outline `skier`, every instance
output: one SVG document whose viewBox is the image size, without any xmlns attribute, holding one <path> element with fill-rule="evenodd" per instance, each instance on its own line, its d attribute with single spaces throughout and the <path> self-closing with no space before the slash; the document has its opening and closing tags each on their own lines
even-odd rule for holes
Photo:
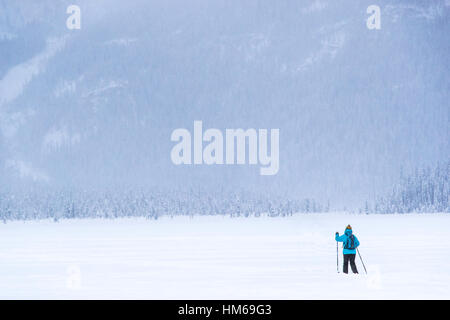
<svg viewBox="0 0 450 320">
<path fill-rule="evenodd" d="M 349 261 L 353 273 L 358 273 L 355 262 L 356 253 L 356 249 L 360 244 L 356 236 L 352 234 L 352 226 L 348 225 L 343 235 L 341 237 L 337 231 L 335 235 L 335 240 L 339 242 L 343 242 L 343 254 L 344 258 L 343 271 L 344 273 L 348 274 L 348 265 Z"/>
</svg>

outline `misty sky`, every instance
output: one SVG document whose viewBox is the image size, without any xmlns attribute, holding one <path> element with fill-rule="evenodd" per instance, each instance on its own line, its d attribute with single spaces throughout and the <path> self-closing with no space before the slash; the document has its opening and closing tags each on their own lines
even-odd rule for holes
<svg viewBox="0 0 450 320">
<path fill-rule="evenodd" d="M 242 189 L 301 198 L 310 197 L 329 202 L 336 208 L 359 206 L 363 200 L 390 189 L 402 171 L 407 172 L 419 166 L 432 166 L 449 159 L 450 83 L 450 1 L 376 1 L 381 9 L 381 30 L 368 30 L 366 9 L 373 1 L 53 1 L 0 1 L 0 177 L 3 187 L 110 188 L 114 189 L 156 186 L 169 190 L 192 187 Z M 202 120 L 204 128 L 280 129 L 280 170 L 276 176 L 259 176 L 259 166 L 176 166 L 170 161 L 171 133 L 176 128 L 193 129 L 193 120 Z M 68 30 L 66 7 L 75 3 L 81 7 L 81 30 Z"/>
</svg>

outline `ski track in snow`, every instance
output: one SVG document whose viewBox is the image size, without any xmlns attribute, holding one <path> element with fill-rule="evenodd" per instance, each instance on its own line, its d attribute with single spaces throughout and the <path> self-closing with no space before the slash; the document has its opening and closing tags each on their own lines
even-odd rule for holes
<svg viewBox="0 0 450 320">
<path fill-rule="evenodd" d="M 26 298 L 31 299 L 209 299 L 450 299 L 450 235 L 448 231 L 450 224 L 450 214 L 373 215 L 329 214 L 300 214 L 285 218 L 231 218 L 223 216 L 161 218 L 156 221 L 136 218 L 111 220 L 67 220 L 56 223 L 48 221 L 12 222 L 0 225 L 0 299 Z M 361 262 L 357 256 L 358 275 L 337 274 L 335 231 L 343 232 L 345 226 L 350 223 L 361 243 L 360 251 L 369 273 L 365 275 Z M 339 245 L 339 263 L 342 264 L 342 249 Z"/>
</svg>

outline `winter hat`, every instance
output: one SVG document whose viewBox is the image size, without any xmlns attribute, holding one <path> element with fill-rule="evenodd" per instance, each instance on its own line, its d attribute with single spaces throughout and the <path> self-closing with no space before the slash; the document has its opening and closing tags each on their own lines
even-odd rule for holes
<svg viewBox="0 0 450 320">
<path fill-rule="evenodd" d="M 346 228 L 346 231 L 348 229 L 352 230 L 351 224 L 350 226 L 349 224 Z"/>
</svg>

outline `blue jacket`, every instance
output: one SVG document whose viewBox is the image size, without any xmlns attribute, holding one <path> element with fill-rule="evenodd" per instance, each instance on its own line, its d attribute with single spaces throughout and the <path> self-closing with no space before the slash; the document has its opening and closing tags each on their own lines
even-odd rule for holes
<svg viewBox="0 0 450 320">
<path fill-rule="evenodd" d="M 345 246 L 346 243 L 349 237 L 352 233 L 352 230 L 350 229 L 346 229 L 344 234 L 341 236 L 340 237 L 337 233 L 335 236 L 335 240 L 339 242 L 343 242 L 344 246 Z M 344 247 L 343 251 L 343 254 L 356 254 L 356 249 L 345 249 Z M 356 236 L 354 236 L 354 240 L 355 248 L 357 248 L 360 244 L 360 243 Z"/>
</svg>

